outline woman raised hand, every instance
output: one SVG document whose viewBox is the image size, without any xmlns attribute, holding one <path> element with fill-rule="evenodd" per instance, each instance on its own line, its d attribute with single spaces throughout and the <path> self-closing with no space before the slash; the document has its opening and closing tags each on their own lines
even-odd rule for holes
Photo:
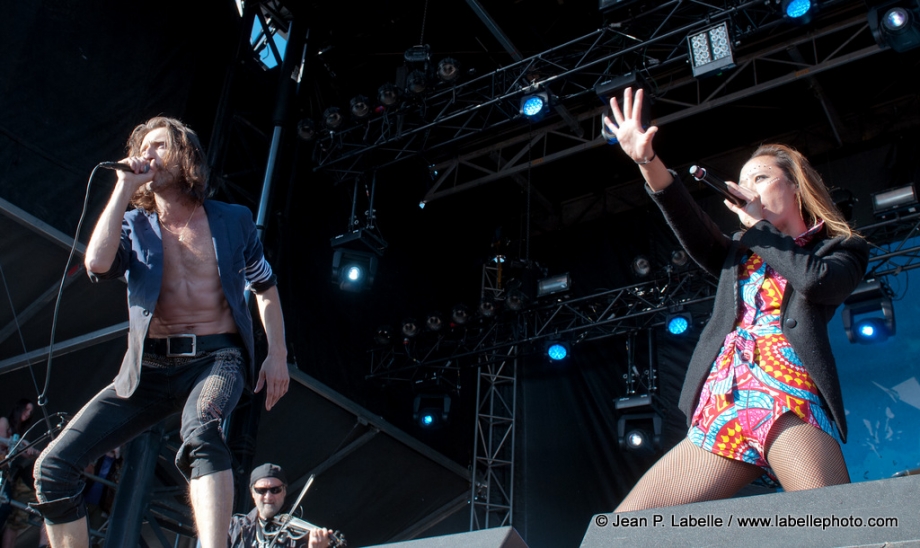
<svg viewBox="0 0 920 548">
<path fill-rule="evenodd" d="M 657 126 L 651 126 L 647 129 L 642 127 L 641 115 L 644 98 L 644 90 L 640 89 L 633 94 L 632 88 L 625 88 L 623 99 L 623 106 L 622 111 L 616 98 L 611 98 L 610 103 L 613 119 L 604 115 L 603 122 L 608 133 L 615 136 L 622 149 L 640 168 L 641 173 L 652 190 L 659 191 L 670 185 L 673 179 L 666 167 L 657 156 L 652 146 L 652 140 L 658 130 Z"/>
</svg>

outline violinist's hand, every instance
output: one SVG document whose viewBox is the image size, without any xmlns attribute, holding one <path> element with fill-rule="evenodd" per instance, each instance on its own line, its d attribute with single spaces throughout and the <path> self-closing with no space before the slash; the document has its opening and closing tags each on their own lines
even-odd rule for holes
<svg viewBox="0 0 920 548">
<path fill-rule="evenodd" d="M 731 181 L 726 181 L 727 187 L 731 193 L 744 199 L 747 203 L 744 207 L 740 207 L 727 200 L 724 201 L 725 205 L 738 216 L 740 221 L 745 227 L 749 228 L 764 218 L 763 209 L 760 196 L 757 192 L 739 185 Z"/>
<path fill-rule="evenodd" d="M 328 548 L 330 535 L 334 532 L 328 529 L 317 528 L 311 530 L 309 536 L 309 542 L 308 544 L 309 548 Z"/>
<path fill-rule="evenodd" d="M 603 121 L 609 133 L 615 135 L 623 151 L 634 161 L 640 164 L 648 162 L 654 155 L 651 141 L 658 130 L 657 126 L 652 126 L 647 129 L 642 128 L 641 118 L 642 106 L 644 99 L 644 90 L 640 89 L 635 92 L 635 101 L 633 101 L 633 92 L 631 87 L 624 90 L 623 106 L 622 110 L 615 97 L 610 100 L 613 117 L 605 116 Z"/>
</svg>

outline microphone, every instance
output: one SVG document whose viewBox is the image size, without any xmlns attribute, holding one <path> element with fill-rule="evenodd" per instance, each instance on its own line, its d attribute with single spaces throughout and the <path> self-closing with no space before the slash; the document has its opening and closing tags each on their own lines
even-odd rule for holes
<svg viewBox="0 0 920 548">
<path fill-rule="evenodd" d="M 729 201 L 739 207 L 747 206 L 747 202 L 729 191 L 725 180 L 707 171 L 704 167 L 697 165 L 690 166 L 689 174 L 696 180 L 705 183 L 722 196 Z"/>
<path fill-rule="evenodd" d="M 119 170 L 133 173 L 134 171 L 132 167 L 127 164 L 109 161 L 105 161 L 98 164 L 98 167 L 114 170 Z M 147 173 L 150 167 L 147 163 L 146 165 L 145 163 L 143 173 Z"/>
</svg>

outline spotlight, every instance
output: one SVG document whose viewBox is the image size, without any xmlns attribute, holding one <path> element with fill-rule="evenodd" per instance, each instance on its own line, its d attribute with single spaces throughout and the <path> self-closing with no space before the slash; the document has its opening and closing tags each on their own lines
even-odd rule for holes
<svg viewBox="0 0 920 548">
<path fill-rule="evenodd" d="M 784 17 L 793 22 L 804 25 L 810 22 L 818 9 L 817 3 L 810 0 L 783 0 L 782 5 L 782 12 Z"/>
<path fill-rule="evenodd" d="M 537 92 L 524 95 L 521 99 L 520 105 L 520 112 L 526 117 L 530 119 L 539 119 L 549 111 L 549 105 L 550 101 L 548 93 L 544 91 L 537 91 Z"/>
<path fill-rule="evenodd" d="M 448 422 L 451 405 L 451 399 L 449 395 L 443 394 L 420 394 L 415 397 L 413 404 L 413 420 L 422 428 L 428 430 L 433 430 L 441 428 Z"/>
<path fill-rule="evenodd" d="M 330 130 L 334 130 L 341 126 L 343 119 L 339 108 L 334 106 L 326 109 L 323 114 L 323 123 L 326 128 Z"/>
<path fill-rule="evenodd" d="M 401 331 L 403 335 L 407 338 L 413 338 L 418 334 L 420 330 L 418 322 L 413 318 L 408 318 L 402 321 L 401 327 Z"/>
<path fill-rule="evenodd" d="M 915 212 L 918 201 L 917 193 L 912 183 L 908 185 L 875 193 L 871 195 L 872 200 L 873 212 L 876 217 L 883 218 L 893 213 L 902 211 Z"/>
<path fill-rule="evenodd" d="M 625 397 L 615 401 L 615 408 L 618 412 L 626 411 L 619 416 L 617 423 L 618 442 L 621 449 L 635 453 L 646 454 L 651 454 L 660 447 L 662 426 L 662 418 L 654 408 L 651 396 L 646 394 Z"/>
<path fill-rule="evenodd" d="M 651 124 L 651 97 L 649 93 L 649 87 L 643 77 L 636 71 L 595 85 L 595 92 L 603 105 L 609 107 L 610 99 L 616 97 L 621 107 L 623 93 L 628 86 L 634 92 L 641 88 L 645 94 L 641 115 L 641 123 L 644 128 L 648 128 Z M 610 145 L 617 142 L 615 135 L 608 132 L 606 125 L 602 124 L 602 136 Z M 612 113 L 608 107 L 607 114 L 613 119 Z"/>
<path fill-rule="evenodd" d="M 566 291 L 571 290 L 571 279 L 569 273 L 564 273 L 566 274 L 557 275 L 539 280 L 537 283 L 537 296 L 541 297 Z"/>
<path fill-rule="evenodd" d="M 427 316 L 426 321 L 426 326 L 429 331 L 436 332 L 440 331 L 443 326 L 443 320 L 441 314 L 438 312 L 433 312 Z"/>
<path fill-rule="evenodd" d="M 407 91 L 413 95 L 421 95 L 427 90 L 427 78 L 425 73 L 420 70 L 415 70 L 409 74 L 406 83 Z"/>
<path fill-rule="evenodd" d="M 304 141 L 310 142 L 315 138 L 316 132 L 316 123 L 311 119 L 305 118 L 300 120 L 297 127 L 298 137 Z"/>
<path fill-rule="evenodd" d="M 480 314 L 484 317 L 489 318 L 493 317 L 497 311 L 497 307 L 494 298 L 491 296 L 485 296 L 480 300 L 479 310 Z"/>
<path fill-rule="evenodd" d="M 896 325 L 890 290 L 887 286 L 875 279 L 864 280 L 844 303 L 841 315 L 844 329 L 848 339 L 851 343 L 859 342 L 865 344 L 883 342 L 896 333 Z M 875 315 L 858 319 L 853 318 L 874 313 Z"/>
<path fill-rule="evenodd" d="M 652 269 L 649 259 L 646 257 L 641 255 L 634 258 L 631 264 L 631 268 L 635 275 L 641 278 L 648 277 Z"/>
<path fill-rule="evenodd" d="M 367 289 L 372 285 L 377 269 L 377 255 L 373 253 L 346 249 L 336 249 L 333 256 L 332 275 L 332 283 L 338 284 L 343 291 L 359 292 Z"/>
<path fill-rule="evenodd" d="M 699 77 L 720 72 L 724 69 L 735 67 L 727 22 L 723 22 L 700 33 L 687 37 L 693 77 Z"/>
<path fill-rule="evenodd" d="M 363 120 L 369 117 L 371 113 L 371 107 L 370 109 L 368 98 L 362 95 L 354 96 L 350 101 L 350 108 L 352 116 L 355 120 Z"/>
<path fill-rule="evenodd" d="M 868 11 L 868 24 L 875 40 L 882 47 L 889 47 L 898 52 L 904 52 L 920 45 L 920 2 L 916 0 L 895 0 L 897 1 L 882 2 Z"/>
<path fill-rule="evenodd" d="M 439 79 L 445 83 L 449 83 L 457 80 L 460 74 L 460 65 L 456 60 L 450 57 L 446 57 L 439 62 L 437 72 Z"/>
<path fill-rule="evenodd" d="M 668 332 L 672 335 L 678 336 L 686 334 L 692 324 L 692 316 L 686 312 L 676 312 L 678 313 L 668 314 L 666 321 L 666 325 Z"/>
<path fill-rule="evenodd" d="M 555 340 L 550 340 L 545 345 L 546 356 L 553 362 L 563 361 L 570 356 L 570 348 L 569 344 L 563 341 Z"/>
<path fill-rule="evenodd" d="M 394 85 L 390 83 L 387 83 L 379 87 L 377 97 L 379 103 L 385 107 L 389 107 L 395 105 L 399 100 L 399 89 Z"/>
<path fill-rule="evenodd" d="M 470 317 L 470 313 L 469 308 L 461 304 L 456 306 L 452 310 L 451 316 L 453 323 L 459 325 L 463 325 L 467 323 Z"/>
<path fill-rule="evenodd" d="M 430 59 L 430 46 L 426 44 L 427 45 L 419 45 L 411 47 L 404 52 L 404 60 L 408 63 L 416 64 L 425 63 Z"/>
<path fill-rule="evenodd" d="M 383 346 L 387 346 L 393 343 L 394 339 L 394 333 L 392 328 L 389 325 L 379 326 L 374 336 L 374 341 L 379 345 Z"/>
<path fill-rule="evenodd" d="M 689 260 L 689 257 L 686 251 L 682 249 L 679 249 L 672 251 L 670 258 L 671 260 L 671 264 L 675 267 L 682 267 L 688 264 Z"/>
<path fill-rule="evenodd" d="M 505 299 L 505 306 L 512 311 L 519 311 L 523 309 L 526 301 L 526 296 L 520 289 L 509 290 Z"/>
</svg>

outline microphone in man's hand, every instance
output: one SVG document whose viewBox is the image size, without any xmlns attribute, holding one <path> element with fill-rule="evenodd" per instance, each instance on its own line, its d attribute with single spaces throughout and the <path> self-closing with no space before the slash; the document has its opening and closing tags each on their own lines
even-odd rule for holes
<svg viewBox="0 0 920 548">
<path fill-rule="evenodd" d="M 119 170 L 133 173 L 134 169 L 129 165 L 127 164 L 109 161 L 98 163 L 98 167 L 115 170 Z M 147 173 L 150 167 L 149 164 L 144 164 L 143 173 Z"/>
<path fill-rule="evenodd" d="M 725 180 L 711 173 L 704 167 L 698 165 L 694 165 L 690 167 L 689 173 L 693 178 L 706 184 L 729 201 L 739 207 L 747 206 L 747 202 L 743 199 L 730 192 Z"/>
</svg>

